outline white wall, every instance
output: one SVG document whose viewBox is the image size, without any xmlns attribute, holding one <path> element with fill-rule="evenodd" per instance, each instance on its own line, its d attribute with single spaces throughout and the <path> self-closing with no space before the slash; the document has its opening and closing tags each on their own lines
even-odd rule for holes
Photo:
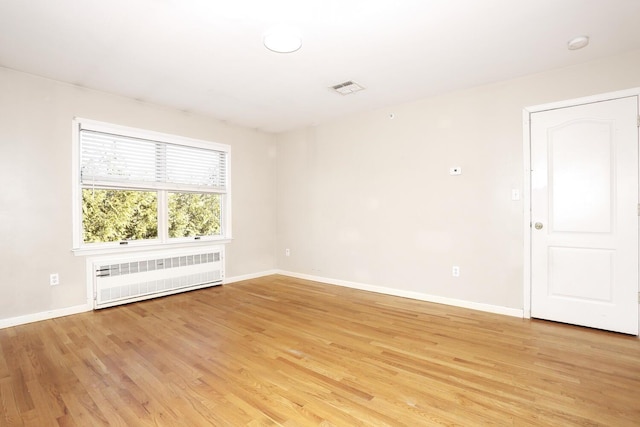
<svg viewBox="0 0 640 427">
<path fill-rule="evenodd" d="M 75 116 L 229 144 L 232 148 L 233 221 L 234 241 L 227 247 L 227 277 L 251 275 L 278 268 L 287 271 L 378 286 L 401 292 L 411 292 L 522 310 L 522 202 L 510 201 L 511 188 L 522 189 L 522 107 L 640 86 L 640 51 L 600 61 L 467 90 L 354 116 L 310 128 L 273 136 L 229 125 L 213 119 L 82 88 L 0 68 L 0 318 L 0 322 L 50 311 L 61 311 L 85 304 L 85 259 L 71 254 L 71 120 Z M 60 273 L 61 285 L 50 288 L 47 277 L 53 272 Z M 448 175 L 449 166 L 462 166 L 463 174 L 455 178 Z M 455 279 L 450 276 L 453 263 L 461 266 L 461 276 Z M 284 248 L 291 248 L 291 257 L 284 257 Z"/>
<path fill-rule="evenodd" d="M 275 268 L 275 141 L 272 135 L 228 125 L 210 118 L 86 89 L 6 69 L 0 68 L 0 238 L 0 321 L 51 311 L 57 312 L 86 303 L 85 258 L 72 255 L 71 182 L 71 121 L 74 116 L 228 144 L 232 146 L 233 225 L 234 241 L 227 246 L 227 277 L 255 274 Z M 59 272 L 61 285 L 50 288 L 48 281 L 51 272 Z"/>
<path fill-rule="evenodd" d="M 310 128 L 283 134 L 278 137 L 277 202 L 278 225 L 277 252 L 279 268 L 290 272 L 386 288 L 394 293 L 414 293 L 515 309 L 523 309 L 523 201 L 511 201 L 511 189 L 523 190 L 522 108 L 528 106 L 640 86 L 640 50 L 608 59 L 457 92 L 349 117 Z M 462 176 L 449 176 L 448 168 L 460 165 Z M 452 278 L 451 269 L 454 264 L 461 266 L 460 278 Z M 285 248 L 291 248 L 291 256 L 285 257 Z"/>
</svg>

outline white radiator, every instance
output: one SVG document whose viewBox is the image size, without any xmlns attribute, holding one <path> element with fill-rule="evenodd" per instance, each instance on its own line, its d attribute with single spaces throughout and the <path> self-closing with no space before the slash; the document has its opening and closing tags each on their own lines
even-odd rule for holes
<svg viewBox="0 0 640 427">
<path fill-rule="evenodd" d="M 94 308 L 98 309 L 131 302 L 222 284 L 224 277 L 224 247 L 213 247 L 140 254 L 123 257 L 111 257 L 99 258 L 91 261 L 94 286 Z"/>
</svg>

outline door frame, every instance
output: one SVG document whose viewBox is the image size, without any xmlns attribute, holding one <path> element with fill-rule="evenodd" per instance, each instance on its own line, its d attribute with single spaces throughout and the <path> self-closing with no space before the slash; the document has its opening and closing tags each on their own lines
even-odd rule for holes
<svg viewBox="0 0 640 427">
<path fill-rule="evenodd" d="M 523 176 L 523 232 L 524 244 L 523 253 L 524 257 L 523 270 L 523 318 L 531 318 L 531 304 L 532 270 L 531 266 L 532 256 L 531 236 L 532 230 L 531 201 L 531 114 L 550 110 L 606 101 L 633 96 L 640 96 L 640 87 L 635 88 L 550 103 L 525 107 L 523 111 L 523 163 L 524 167 Z"/>
</svg>

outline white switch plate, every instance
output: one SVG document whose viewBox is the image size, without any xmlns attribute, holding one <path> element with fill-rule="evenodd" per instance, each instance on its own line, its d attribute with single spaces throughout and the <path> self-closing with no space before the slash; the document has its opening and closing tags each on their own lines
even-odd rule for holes
<svg viewBox="0 0 640 427">
<path fill-rule="evenodd" d="M 461 167 L 451 167 L 449 170 L 450 175 L 461 175 L 462 171 L 461 172 Z"/>
<path fill-rule="evenodd" d="M 53 273 L 51 274 L 50 275 L 50 286 L 55 286 L 59 285 L 59 274 L 57 273 Z"/>
<path fill-rule="evenodd" d="M 455 264 L 452 268 L 452 276 L 455 277 L 459 277 L 460 275 L 460 270 L 459 266 L 455 266 Z"/>
<path fill-rule="evenodd" d="M 512 189 L 511 198 L 514 201 L 520 200 L 520 193 L 518 189 Z"/>
<path fill-rule="evenodd" d="M 290 250 L 291 249 L 287 248 L 285 250 L 285 256 L 288 256 L 286 257 L 290 256 Z"/>
</svg>

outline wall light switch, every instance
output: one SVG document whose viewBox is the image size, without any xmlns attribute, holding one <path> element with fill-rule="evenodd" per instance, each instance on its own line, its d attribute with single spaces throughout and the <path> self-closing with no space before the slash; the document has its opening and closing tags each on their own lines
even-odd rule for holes
<svg viewBox="0 0 640 427">
<path fill-rule="evenodd" d="M 518 189 L 512 189 L 511 198 L 514 201 L 520 200 L 520 193 Z"/>
</svg>

